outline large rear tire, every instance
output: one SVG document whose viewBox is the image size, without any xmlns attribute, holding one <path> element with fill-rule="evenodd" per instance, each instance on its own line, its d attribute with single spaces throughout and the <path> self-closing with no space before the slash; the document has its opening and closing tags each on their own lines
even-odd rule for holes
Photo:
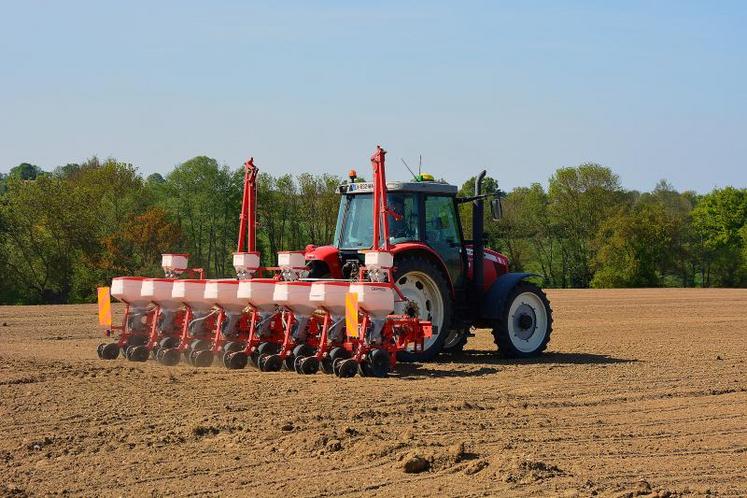
<svg viewBox="0 0 747 498">
<path fill-rule="evenodd" d="M 493 331 L 494 340 L 503 356 L 509 358 L 525 358 L 537 356 L 545 350 L 550 339 L 553 321 L 552 312 L 549 301 L 543 291 L 536 285 L 523 281 L 518 283 L 510 293 L 501 317 L 494 326 Z"/>
<path fill-rule="evenodd" d="M 410 255 L 397 258 L 395 262 L 396 271 L 395 276 L 395 282 L 406 297 L 416 303 L 418 308 L 418 318 L 431 321 L 433 326 L 433 337 L 426 339 L 422 352 L 405 351 L 398 353 L 398 360 L 405 362 L 425 362 L 434 359 L 442 349 L 445 341 L 450 332 L 452 320 L 453 301 L 450 293 L 448 281 L 442 270 L 430 259 L 420 256 Z M 405 314 L 404 303 L 396 303 L 395 314 Z"/>
</svg>

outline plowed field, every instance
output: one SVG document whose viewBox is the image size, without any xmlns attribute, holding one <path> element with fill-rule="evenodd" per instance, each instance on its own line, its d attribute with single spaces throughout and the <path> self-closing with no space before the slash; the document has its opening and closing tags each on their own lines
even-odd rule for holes
<svg viewBox="0 0 747 498">
<path fill-rule="evenodd" d="M 217 366 L 205 369 L 97 359 L 95 348 L 101 340 L 93 306 L 0 307 L 0 495 L 158 496 L 162 495 L 293 496 L 377 495 L 382 496 L 520 496 L 747 495 L 747 290 L 674 290 L 548 291 L 555 313 L 555 328 L 547 354 L 533 361 L 514 361 L 498 358 L 489 332 L 481 331 L 469 341 L 465 355 L 428 364 L 403 364 L 389 379 L 340 379 L 320 374 L 308 377 L 288 372 L 262 374 L 254 370 L 229 371 Z"/>
</svg>

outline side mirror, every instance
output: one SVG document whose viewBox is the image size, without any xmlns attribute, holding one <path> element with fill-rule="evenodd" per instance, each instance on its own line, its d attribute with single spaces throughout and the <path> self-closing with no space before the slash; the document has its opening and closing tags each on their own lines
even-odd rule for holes
<svg viewBox="0 0 747 498">
<path fill-rule="evenodd" d="M 492 218 L 495 222 L 496 221 L 500 220 L 503 216 L 502 206 L 500 198 L 497 197 L 490 200 L 490 207 Z"/>
</svg>

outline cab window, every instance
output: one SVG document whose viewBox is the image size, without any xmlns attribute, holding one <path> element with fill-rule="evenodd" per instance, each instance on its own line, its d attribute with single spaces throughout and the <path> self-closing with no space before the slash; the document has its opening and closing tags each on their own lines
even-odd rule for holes
<svg viewBox="0 0 747 498">
<path fill-rule="evenodd" d="M 357 194 L 347 195 L 339 208 L 335 239 L 340 249 L 371 249 L 373 237 L 372 194 L 366 193 Z M 388 207 L 400 216 L 399 221 L 392 216 L 388 217 L 389 227 L 390 243 L 395 244 L 407 241 L 414 241 L 419 240 L 419 223 L 418 200 L 416 194 L 403 192 L 389 192 L 387 197 Z"/>
<path fill-rule="evenodd" d="M 411 193 L 394 193 L 390 192 L 387 196 L 387 200 L 388 208 L 400 216 L 399 221 L 392 216 L 389 217 L 389 227 L 390 243 L 395 244 L 408 241 L 415 241 L 419 240 L 418 211 L 418 205 L 416 196 Z"/>
<path fill-rule="evenodd" d="M 425 212 L 426 238 L 429 243 L 434 244 L 454 244 L 459 241 L 456 215 L 453 198 L 448 196 L 427 196 L 425 200 Z"/>
</svg>

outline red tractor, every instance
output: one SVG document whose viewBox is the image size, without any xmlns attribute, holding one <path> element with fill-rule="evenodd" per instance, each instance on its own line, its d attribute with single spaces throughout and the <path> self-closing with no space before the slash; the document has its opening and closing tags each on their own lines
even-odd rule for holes
<svg viewBox="0 0 747 498">
<path fill-rule="evenodd" d="M 482 171 L 475 181 L 475 195 L 467 198 L 457 197 L 457 187 L 446 183 L 419 178 L 410 182 L 387 182 L 389 236 L 388 249 L 394 256 L 394 279 L 406 300 L 397 304 L 396 314 L 414 316 L 432 323 L 432 336 L 426 340 L 422 351 L 406 351 L 398 354 L 401 361 L 429 361 L 441 352 L 455 353 L 462 350 L 473 328 L 490 328 L 500 352 L 507 357 L 531 357 L 539 354 L 547 347 L 552 329 L 552 311 L 545 293 L 537 286 L 527 281 L 531 273 L 510 273 L 506 256 L 484 247 L 484 205 L 487 195 L 482 194 L 482 182 L 486 172 Z M 364 260 L 360 251 L 383 245 L 384 241 L 373 242 L 373 183 L 356 181 L 355 174 L 351 171 L 351 182 L 338 187 L 341 198 L 334 240 L 327 246 L 308 246 L 304 255 L 310 269 L 309 278 L 355 278 Z M 463 203 L 472 203 L 472 240 L 464 239 L 457 207 Z M 500 198 L 489 199 L 494 220 L 501 217 Z"/>
</svg>

